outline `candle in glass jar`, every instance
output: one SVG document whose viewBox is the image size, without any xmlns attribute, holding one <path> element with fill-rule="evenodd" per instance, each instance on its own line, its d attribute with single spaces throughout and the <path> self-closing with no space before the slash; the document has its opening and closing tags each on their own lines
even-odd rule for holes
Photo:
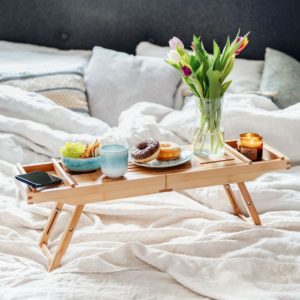
<svg viewBox="0 0 300 300">
<path fill-rule="evenodd" d="M 249 159 L 253 161 L 258 161 L 262 160 L 263 148 L 263 141 L 261 136 L 255 133 L 242 133 L 244 134 L 240 134 L 240 139 L 238 143 L 238 149 L 240 153 L 241 153 Z"/>
</svg>

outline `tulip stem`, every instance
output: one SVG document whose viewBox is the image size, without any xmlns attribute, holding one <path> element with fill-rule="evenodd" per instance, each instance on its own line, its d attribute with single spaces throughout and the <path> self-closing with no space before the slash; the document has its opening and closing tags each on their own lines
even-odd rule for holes
<svg viewBox="0 0 300 300">
<path fill-rule="evenodd" d="M 222 106 L 221 103 L 222 99 L 207 99 L 201 102 L 201 99 L 197 99 L 197 108 L 200 112 L 200 125 L 196 132 L 195 131 L 193 149 L 195 155 L 207 157 L 214 158 L 222 154 L 224 150 L 224 140 L 223 133 L 221 127 Z M 209 147 L 204 148 L 208 141 Z"/>
</svg>

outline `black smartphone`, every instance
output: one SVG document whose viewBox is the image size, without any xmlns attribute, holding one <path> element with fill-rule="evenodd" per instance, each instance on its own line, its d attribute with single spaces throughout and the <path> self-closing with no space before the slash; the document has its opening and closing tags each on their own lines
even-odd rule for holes
<svg viewBox="0 0 300 300">
<path fill-rule="evenodd" d="M 29 185 L 35 188 L 37 188 L 51 185 L 58 184 L 62 182 L 62 179 L 59 178 L 42 171 L 36 171 L 34 172 L 28 173 L 15 176 L 16 179 Z"/>
</svg>

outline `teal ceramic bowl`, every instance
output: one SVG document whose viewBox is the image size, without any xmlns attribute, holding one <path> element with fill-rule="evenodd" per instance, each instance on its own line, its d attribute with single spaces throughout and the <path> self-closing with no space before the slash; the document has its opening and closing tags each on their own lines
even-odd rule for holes
<svg viewBox="0 0 300 300">
<path fill-rule="evenodd" d="M 101 156 L 97 156 L 95 157 L 82 159 L 80 158 L 70 158 L 62 157 L 62 161 L 65 167 L 66 168 L 71 171 L 78 172 L 85 172 L 94 171 L 101 168 Z"/>
</svg>

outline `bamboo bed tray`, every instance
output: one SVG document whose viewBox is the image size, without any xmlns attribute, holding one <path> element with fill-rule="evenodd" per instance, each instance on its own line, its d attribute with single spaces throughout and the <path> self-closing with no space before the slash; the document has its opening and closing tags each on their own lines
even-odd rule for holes
<svg viewBox="0 0 300 300">
<path fill-rule="evenodd" d="M 157 193 L 217 185 L 223 185 L 227 196 L 235 214 L 244 220 L 248 220 L 242 214 L 239 204 L 229 184 L 237 183 L 247 210 L 255 225 L 261 225 L 260 219 L 250 195 L 244 182 L 253 180 L 265 173 L 276 170 L 290 168 L 290 159 L 264 142 L 263 161 L 253 162 L 237 151 L 237 141 L 226 141 L 224 157 L 218 160 L 209 160 L 194 156 L 191 161 L 180 166 L 164 169 L 148 169 L 129 163 L 127 172 L 124 177 L 117 179 L 110 179 L 103 175 L 100 169 L 94 172 L 77 174 L 65 172 L 62 163 L 53 159 L 47 163 L 27 165 L 17 165 L 16 174 L 22 174 L 35 171 L 45 171 L 63 179 L 63 183 L 58 186 L 48 188 L 34 189 L 19 181 L 15 181 L 19 187 L 20 194 L 27 200 L 28 204 L 48 202 L 56 202 L 43 233 L 39 245 L 50 260 L 49 272 L 59 266 L 62 257 L 68 246 L 85 204 L 90 203 Z M 65 204 L 75 205 L 75 209 L 64 232 L 60 244 L 53 257 L 47 246 L 48 241 L 59 214 Z"/>
</svg>

